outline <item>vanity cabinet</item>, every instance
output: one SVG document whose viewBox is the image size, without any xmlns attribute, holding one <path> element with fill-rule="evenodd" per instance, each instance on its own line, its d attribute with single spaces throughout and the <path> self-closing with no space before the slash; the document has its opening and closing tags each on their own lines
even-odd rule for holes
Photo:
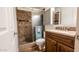
<svg viewBox="0 0 79 59">
<path fill-rule="evenodd" d="M 45 39 L 46 39 L 45 42 L 46 40 L 45 45 L 46 45 L 45 48 L 46 46 L 46 51 L 49 52 L 73 52 L 74 50 L 74 45 L 75 37 L 64 35 L 58 33 L 50 32 L 46 31 L 45 34 L 46 32 Z"/>
</svg>

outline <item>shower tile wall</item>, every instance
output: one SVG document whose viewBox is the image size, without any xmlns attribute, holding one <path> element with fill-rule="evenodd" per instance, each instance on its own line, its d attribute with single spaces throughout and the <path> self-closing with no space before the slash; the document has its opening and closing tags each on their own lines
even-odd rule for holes
<svg viewBox="0 0 79 59">
<path fill-rule="evenodd" d="M 18 25 L 17 23 L 18 27 L 18 31 L 19 39 L 19 44 L 23 44 L 27 42 L 31 42 L 32 40 L 32 25 L 31 14 L 32 16 L 31 12 L 27 11 L 19 10 L 17 10 L 17 19 Z"/>
</svg>

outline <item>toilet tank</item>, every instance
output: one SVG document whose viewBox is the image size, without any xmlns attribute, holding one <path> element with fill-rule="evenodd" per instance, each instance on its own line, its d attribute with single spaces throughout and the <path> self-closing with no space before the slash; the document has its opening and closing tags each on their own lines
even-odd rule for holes
<svg viewBox="0 0 79 59">
<path fill-rule="evenodd" d="M 36 40 L 42 38 L 43 36 L 43 31 L 42 26 L 36 26 L 35 29 L 35 38 Z"/>
</svg>

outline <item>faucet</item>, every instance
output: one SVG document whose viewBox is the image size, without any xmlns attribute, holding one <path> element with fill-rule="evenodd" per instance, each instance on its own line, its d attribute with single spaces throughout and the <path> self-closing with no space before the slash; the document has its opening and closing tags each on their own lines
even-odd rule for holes
<svg viewBox="0 0 79 59">
<path fill-rule="evenodd" d="M 65 26 L 64 25 L 64 30 L 67 31 L 69 31 L 69 28 L 71 27 Z"/>
</svg>

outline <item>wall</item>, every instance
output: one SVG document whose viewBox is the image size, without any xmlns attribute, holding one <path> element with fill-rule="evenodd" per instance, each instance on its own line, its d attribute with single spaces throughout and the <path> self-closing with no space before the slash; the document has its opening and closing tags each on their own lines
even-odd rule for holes
<svg viewBox="0 0 79 59">
<path fill-rule="evenodd" d="M 60 16 L 61 20 L 61 25 L 74 26 L 75 28 L 76 24 L 76 20 L 77 12 L 77 8 L 75 7 L 62 7 L 60 8 L 61 12 L 60 11 L 61 15 L 61 18 Z"/>
<path fill-rule="evenodd" d="M 50 14 L 51 10 L 52 9 L 47 9 L 47 10 L 43 12 L 43 25 L 50 25 L 51 23 L 51 12 Z"/>
<path fill-rule="evenodd" d="M 36 12 L 32 12 L 32 30 L 33 40 L 35 40 L 35 26 L 42 26 L 42 16 L 40 15 L 43 15 L 38 12 L 34 13 Z"/>
<path fill-rule="evenodd" d="M 53 22 L 54 16 L 53 18 L 54 14 L 53 14 L 55 10 L 54 6 L 53 8 L 50 8 L 49 10 L 49 8 L 45 11 L 44 16 L 44 20 L 43 18 L 44 22 L 43 22 L 45 26 L 45 30 L 48 29 L 54 29 Z M 46 16 L 46 14 L 47 14 L 47 15 Z"/>
<path fill-rule="evenodd" d="M 43 20 L 43 24 L 46 25 L 53 25 L 53 21 L 54 17 L 53 18 L 54 14 L 53 14 L 55 10 L 55 8 L 53 6 L 52 8 L 48 8 L 44 11 L 43 12 L 43 17 L 44 15 Z"/>
<path fill-rule="evenodd" d="M 17 11 L 17 16 L 18 28 L 19 41 L 19 44 L 25 44 L 27 42 L 32 42 L 33 41 L 32 38 L 32 18 L 31 20 L 32 15 L 30 11 L 18 10 Z"/>
<path fill-rule="evenodd" d="M 34 15 L 33 13 L 32 18 L 32 25 L 33 27 L 37 26 L 42 25 L 42 19 L 41 15 Z"/>
<path fill-rule="evenodd" d="M 79 6 L 77 9 L 77 25 L 76 23 L 77 27 L 76 25 L 77 29 L 77 33 L 76 33 L 78 37 L 79 35 Z M 76 36 L 75 41 L 75 48 L 74 46 L 75 50 L 73 51 L 78 52 L 79 52 L 79 37 L 77 38 Z"/>
</svg>

